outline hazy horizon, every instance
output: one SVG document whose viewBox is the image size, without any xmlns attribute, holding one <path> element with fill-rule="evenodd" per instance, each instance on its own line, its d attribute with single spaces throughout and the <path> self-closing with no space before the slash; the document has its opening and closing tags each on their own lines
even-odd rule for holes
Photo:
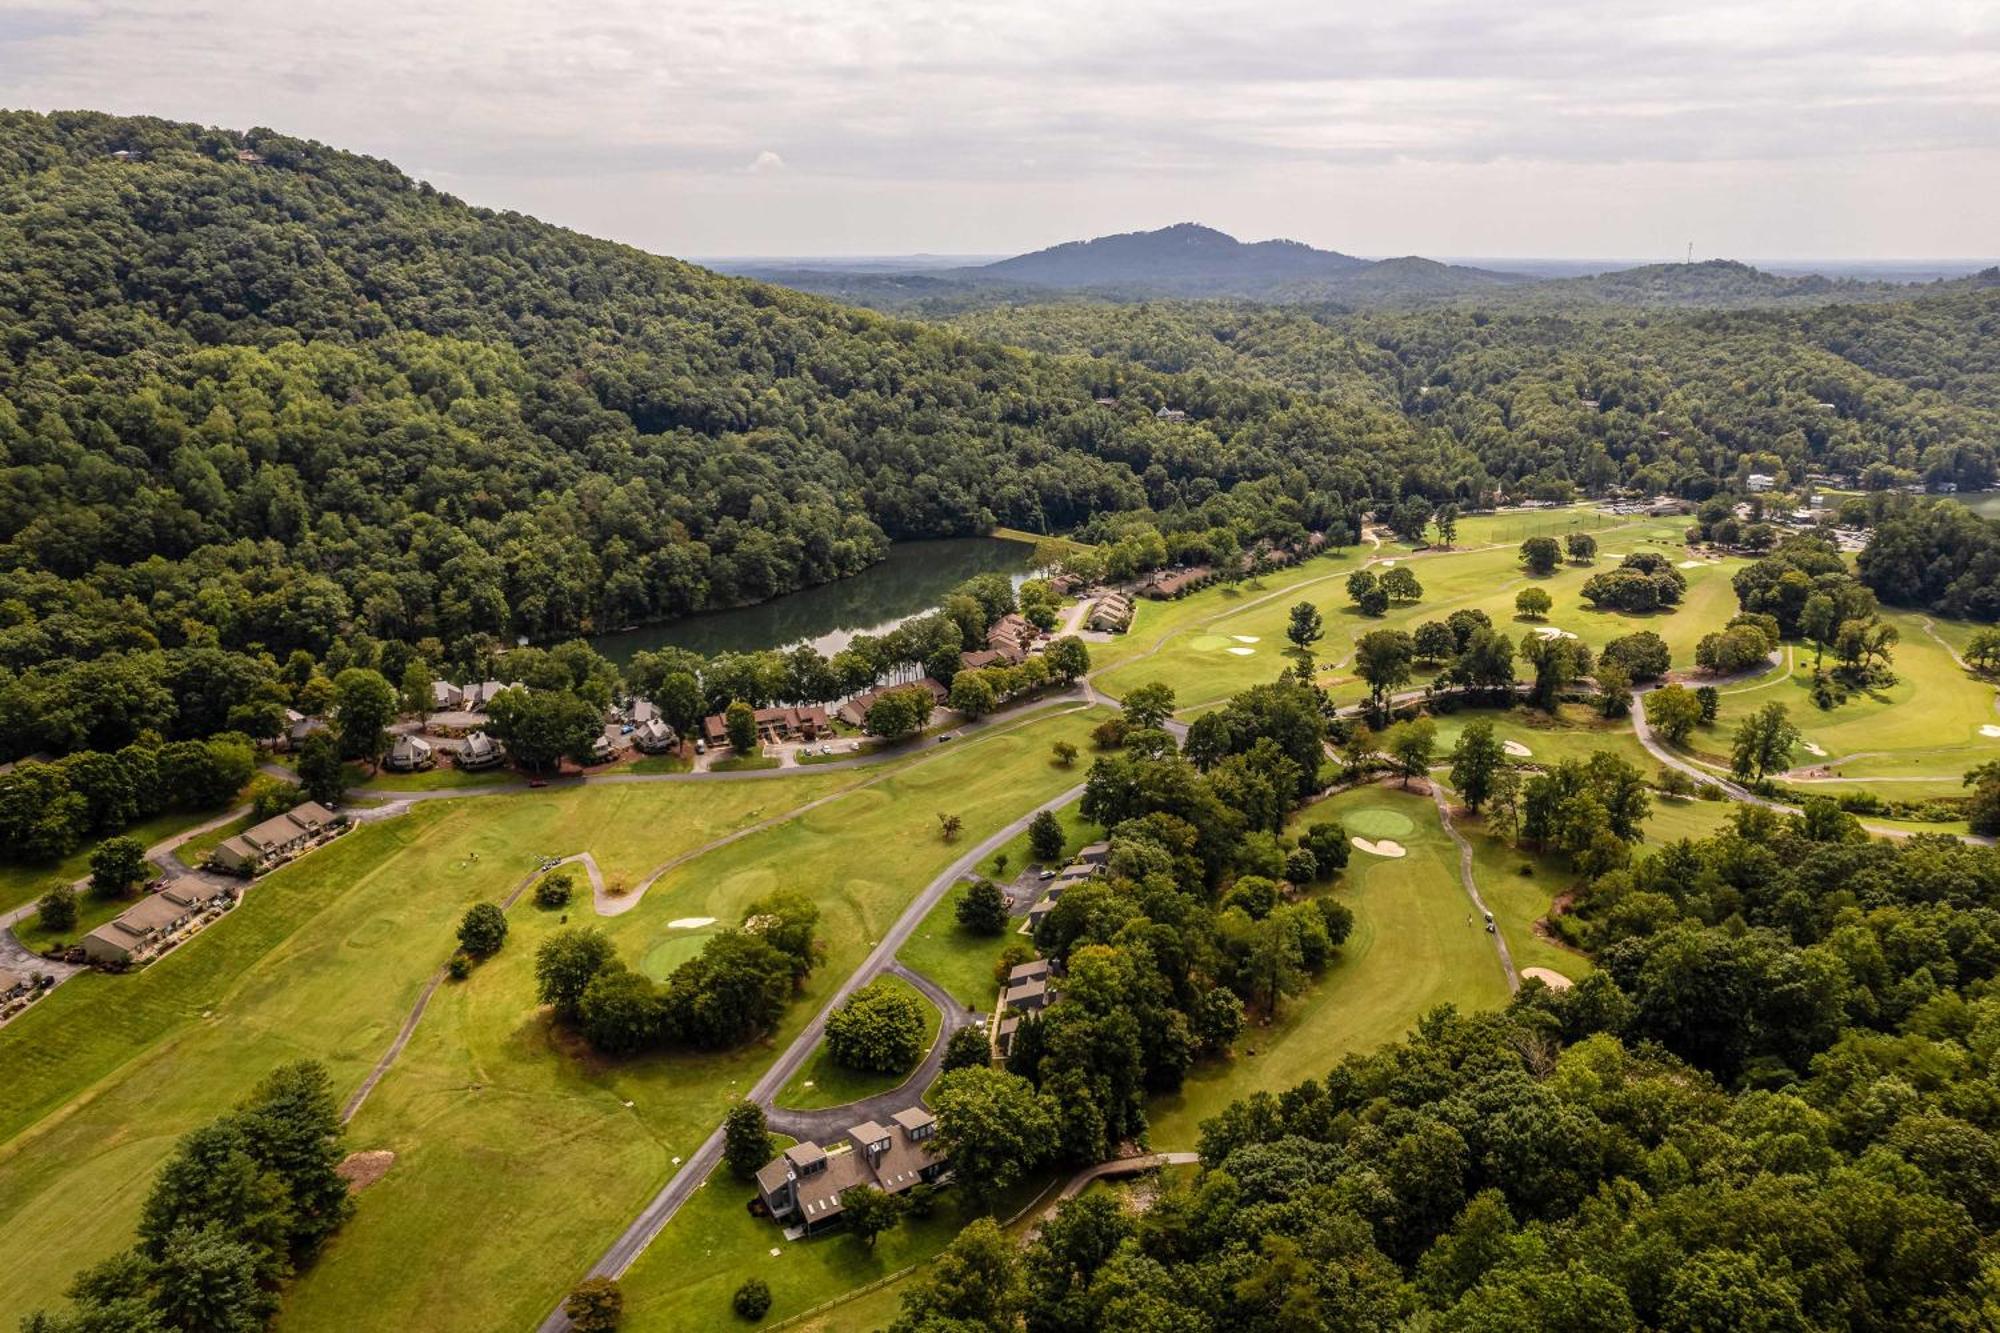
<svg viewBox="0 0 2000 1333">
<path fill-rule="evenodd" d="M 43 110 L 87 108 L 286 132 L 388 159 L 453 194 L 673 255 L 742 257 L 1009 254 L 1191 216 L 1243 238 L 1282 236 L 1353 254 L 1655 260 L 1785 255 L 1816 262 L 1940 262 L 1991 253 L 2000 230 L 2000 5 L 1685 1 L 1670 13 L 1633 1 L 1550 0 L 1523 12 L 1452 0 L 1398 6 L 1219 4 L 1191 14 L 1148 0 L 1076 11 L 1053 0 L 754 4 L 723 0 L 694 11 L 620 0 L 393 5 L 377 0 L 250 7 L 239 0 L 0 0 L 0 103 Z"/>
</svg>

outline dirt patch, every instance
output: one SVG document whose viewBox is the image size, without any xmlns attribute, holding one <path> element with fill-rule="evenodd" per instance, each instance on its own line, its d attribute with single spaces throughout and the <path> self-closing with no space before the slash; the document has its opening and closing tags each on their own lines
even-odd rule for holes
<svg viewBox="0 0 2000 1333">
<path fill-rule="evenodd" d="M 1573 984 L 1569 978 L 1551 969 L 1536 967 L 1523 968 L 1521 974 L 1523 980 L 1530 979 L 1540 980 L 1554 991 L 1568 990 Z"/>
<path fill-rule="evenodd" d="M 387 1150 L 370 1150 L 351 1153 L 335 1168 L 335 1174 L 347 1182 L 350 1193 L 357 1193 L 380 1180 L 395 1162 L 395 1153 Z"/>
</svg>

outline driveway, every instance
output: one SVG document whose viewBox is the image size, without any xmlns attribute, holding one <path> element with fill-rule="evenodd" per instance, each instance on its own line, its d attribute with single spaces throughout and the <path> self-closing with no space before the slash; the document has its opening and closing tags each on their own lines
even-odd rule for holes
<svg viewBox="0 0 2000 1333">
<path fill-rule="evenodd" d="M 917 895 L 876 946 L 750 1090 L 748 1097 L 768 1108 L 773 1097 L 787 1085 L 818 1047 L 828 1018 L 860 986 L 895 967 L 895 955 L 938 902 L 961 880 L 971 877 L 980 861 L 1026 830 L 1036 814 L 1064 807 L 1082 796 L 1081 783 L 1010 822 L 960 856 Z M 625 1272 L 719 1163 L 724 1143 L 720 1124 L 670 1178 L 586 1275 L 617 1277 Z M 572 1327 L 559 1306 L 539 1326 L 542 1333 L 564 1333 Z M 841 1108 L 842 1128 L 857 1122 L 851 1108 Z M 935 1050 L 940 1061 L 944 1042 L 942 1036 Z"/>
</svg>

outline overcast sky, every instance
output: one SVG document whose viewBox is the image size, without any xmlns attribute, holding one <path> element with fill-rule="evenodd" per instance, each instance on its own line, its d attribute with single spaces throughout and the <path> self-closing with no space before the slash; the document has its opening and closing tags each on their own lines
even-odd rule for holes
<svg viewBox="0 0 2000 1333">
<path fill-rule="evenodd" d="M 1215 0 L 1179 5 L 1143 0 L 707 0 L 0 0 L 0 104 L 38 109 L 94 107 L 246 128 L 258 124 L 384 157 L 454 193 L 669 253 L 691 256 L 1013 252 L 1074 238 L 1194 219 L 1251 239 L 1282 235 L 1356 253 L 1658 259 L 1696 257 L 1976 257 L 2000 252 L 2000 3 L 1995 0 L 1368 0 Z"/>
</svg>

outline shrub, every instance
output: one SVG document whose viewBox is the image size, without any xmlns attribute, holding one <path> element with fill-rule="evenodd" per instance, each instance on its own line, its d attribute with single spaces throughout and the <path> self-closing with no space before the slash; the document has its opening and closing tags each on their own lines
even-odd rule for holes
<svg viewBox="0 0 2000 1333">
<path fill-rule="evenodd" d="M 577 1333 L 608 1333 L 618 1327 L 622 1319 L 622 1293 L 614 1279 L 597 1277 L 588 1279 L 572 1290 L 564 1305 L 564 1311 Z"/>
<path fill-rule="evenodd" d="M 451 979 L 457 981 L 463 981 L 469 976 L 471 969 L 471 959 L 463 952 L 455 952 L 450 958 L 447 965 L 447 972 Z"/>
<path fill-rule="evenodd" d="M 759 1278 L 752 1277 L 744 1281 L 737 1289 L 732 1299 L 732 1306 L 736 1314 L 743 1318 L 754 1322 L 762 1319 L 772 1305 L 772 1296 L 767 1283 Z"/>
<path fill-rule="evenodd" d="M 967 887 L 958 899 L 955 909 L 956 920 L 961 927 L 981 935 L 999 935 L 1005 930 L 1008 918 L 1005 898 L 1001 890 L 989 881 L 982 878 Z"/>
<path fill-rule="evenodd" d="M 851 1069 L 887 1073 L 903 1071 L 913 1065 L 922 1053 L 925 1021 L 922 1001 L 901 987 L 880 978 L 857 990 L 826 1022 L 826 1040 L 829 1053 L 838 1064 Z"/>
<path fill-rule="evenodd" d="M 537 906 L 544 909 L 557 909 L 565 906 L 570 902 L 574 889 L 574 881 L 567 871 L 558 870 L 544 878 L 536 887 L 534 899 Z"/>
<path fill-rule="evenodd" d="M 42 930 L 52 933 L 65 933 L 75 926 L 78 916 L 77 894 L 68 883 L 56 883 L 38 901 L 38 924 Z"/>
<path fill-rule="evenodd" d="M 458 932 L 459 945 L 467 954 L 484 957 L 497 952 L 504 942 L 508 931 L 508 925 L 504 914 L 498 906 L 489 902 L 480 902 L 468 908 L 461 920 Z"/>
</svg>

